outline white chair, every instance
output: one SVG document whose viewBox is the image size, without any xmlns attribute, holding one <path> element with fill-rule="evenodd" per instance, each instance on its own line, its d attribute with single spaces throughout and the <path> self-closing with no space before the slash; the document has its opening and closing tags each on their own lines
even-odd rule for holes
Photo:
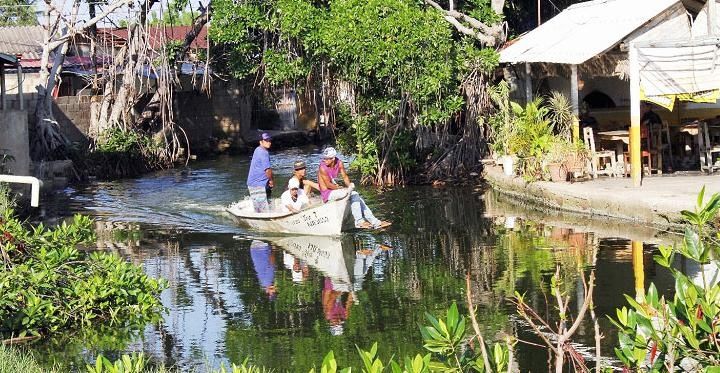
<svg viewBox="0 0 720 373">
<path fill-rule="evenodd" d="M 618 176 L 620 171 L 618 169 L 616 162 L 616 156 L 615 151 L 609 150 L 604 150 L 596 151 L 593 131 L 591 127 L 585 127 L 583 130 L 583 137 L 585 145 L 590 151 L 589 170 L 593 178 L 597 178 L 597 174 L 605 174 L 611 176 Z M 599 164 L 601 159 L 605 159 L 608 159 L 611 166 L 610 170 L 606 168 L 599 171 Z"/>
<path fill-rule="evenodd" d="M 714 155 L 720 155 L 720 143 L 713 143 L 710 134 L 707 123 L 705 122 L 700 122 L 698 126 L 698 144 L 700 160 L 700 166 L 701 170 L 711 173 L 716 170 L 720 170 L 720 165 L 715 163 L 713 160 Z"/>
</svg>

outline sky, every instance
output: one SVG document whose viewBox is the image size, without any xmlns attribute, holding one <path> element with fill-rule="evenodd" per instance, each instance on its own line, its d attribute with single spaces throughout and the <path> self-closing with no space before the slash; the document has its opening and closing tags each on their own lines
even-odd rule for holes
<svg viewBox="0 0 720 373">
<path fill-rule="evenodd" d="M 112 27 L 119 26 L 120 20 L 129 19 L 136 16 L 139 9 L 139 2 L 136 2 L 137 5 L 132 9 L 126 6 L 120 7 L 106 19 L 97 23 L 98 27 Z M 63 14 L 67 16 L 71 15 L 74 0 L 52 0 L 51 2 L 57 9 L 63 9 Z M 80 6 L 78 14 L 78 19 L 82 21 L 90 19 L 88 5 L 88 1 L 83 1 Z M 36 1 L 35 6 L 40 24 L 44 24 L 44 12 L 46 8 L 45 2 L 41 1 Z M 159 14 L 162 10 L 167 8 L 169 0 L 161 0 L 150 10 Z M 194 9 L 198 9 L 201 3 L 205 5 L 208 1 L 196 0 L 190 0 L 190 4 Z M 106 7 L 103 1 L 91 0 L 100 4 L 96 8 L 96 14 L 100 14 Z M 118 0 L 108 0 L 109 3 Z"/>
</svg>

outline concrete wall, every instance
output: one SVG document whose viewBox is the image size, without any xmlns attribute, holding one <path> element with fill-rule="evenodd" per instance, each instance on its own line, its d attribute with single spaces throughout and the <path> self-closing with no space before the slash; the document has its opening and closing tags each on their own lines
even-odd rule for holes
<svg viewBox="0 0 720 373">
<path fill-rule="evenodd" d="M 183 91 L 175 93 L 174 97 L 176 110 L 174 117 L 176 123 L 180 125 L 186 133 L 191 143 L 191 153 L 199 153 L 221 151 L 231 148 L 245 148 L 245 136 L 253 127 L 253 99 L 249 89 L 240 85 L 235 81 L 224 82 L 216 80 L 213 84 L 211 98 L 199 91 Z"/>
<path fill-rule="evenodd" d="M 253 131 L 259 128 L 273 130 L 280 129 L 275 120 L 268 120 L 268 117 L 278 117 L 274 107 L 264 108 L 250 88 L 242 85 L 236 80 L 225 81 L 214 80 L 210 97 L 200 91 L 200 78 L 193 82 L 186 76 L 181 77 L 182 86 L 174 93 L 175 107 L 174 120 L 183 128 L 191 142 L 191 153 L 195 154 L 245 148 L 246 141 L 255 144 L 257 134 Z M 69 140 L 83 146 L 88 143 L 88 133 L 91 122 L 91 100 L 101 100 L 100 96 L 65 96 L 54 99 L 53 112 L 58 123 Z M 308 130 L 317 129 L 317 111 L 311 97 L 301 94 L 297 96 L 297 117 L 294 129 Z M 25 106 L 30 124 L 35 120 L 33 115 L 37 97 L 35 86 L 37 83 L 36 74 L 25 74 L 24 91 Z M 16 94 L 9 94 L 7 100 L 9 108 L 19 108 L 19 101 Z M 12 73 L 7 79 L 12 82 L 16 79 Z M 13 88 L 17 84 L 9 84 L 9 88 Z"/>
<path fill-rule="evenodd" d="M 15 159 L 7 164 L 11 174 L 23 176 L 29 175 L 30 158 L 29 149 L 28 123 L 26 111 L 12 110 L 2 110 L 0 113 L 0 149 L 2 149 L 2 153 L 9 154 Z"/>
</svg>

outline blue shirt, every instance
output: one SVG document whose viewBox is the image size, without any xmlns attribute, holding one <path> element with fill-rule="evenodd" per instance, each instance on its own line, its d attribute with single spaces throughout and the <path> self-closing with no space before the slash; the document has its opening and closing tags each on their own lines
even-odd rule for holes
<svg viewBox="0 0 720 373">
<path fill-rule="evenodd" d="M 247 186 L 252 187 L 265 187 L 269 180 L 265 172 L 266 169 L 271 168 L 270 159 L 268 150 L 261 146 L 258 146 L 255 150 L 253 154 L 247 179 Z"/>
</svg>

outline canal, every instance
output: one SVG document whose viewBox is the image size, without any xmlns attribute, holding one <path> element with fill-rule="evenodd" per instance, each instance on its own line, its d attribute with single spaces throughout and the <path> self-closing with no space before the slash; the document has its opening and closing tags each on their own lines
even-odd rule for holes
<svg viewBox="0 0 720 373">
<path fill-rule="evenodd" d="M 355 346 L 367 349 L 376 341 L 385 359 L 423 352 L 419 325 L 426 325 L 425 312 L 441 316 L 454 301 L 465 313 L 465 276 L 469 273 L 473 298 L 484 334 L 489 340 L 511 335 L 524 341 L 539 343 L 508 300 L 518 291 L 543 315 L 557 315 L 548 290 L 557 265 L 574 314 L 584 293 L 581 277 L 596 269 L 595 303 L 603 335 L 603 357 L 612 363 L 616 335 L 606 316 L 625 304 L 623 293 L 633 296 L 652 281 L 663 291 L 672 287 L 672 278 L 651 260 L 655 244 L 674 240 L 672 236 L 641 226 L 556 213 L 548 213 L 509 203 L 486 188 L 453 186 L 396 188 L 380 192 L 370 188 L 359 189 L 377 216 L 395 222 L 391 229 L 349 233 L 339 238 L 319 237 L 286 237 L 274 239 L 238 228 L 222 209 L 247 194 L 244 183 L 249 163 L 247 157 L 223 157 L 189 164 L 187 169 L 162 171 L 131 180 L 92 183 L 57 192 L 45 209 L 46 220 L 51 223 L 78 212 L 96 218 L 97 249 L 115 252 L 142 267 L 151 275 L 167 279 L 169 286 L 161 298 L 168 311 L 161 324 L 119 330 L 97 325 L 79 333 L 60 335 L 31 347 L 44 362 L 79 368 L 100 353 L 113 357 L 131 351 L 142 351 L 154 361 L 188 370 L 246 360 L 277 370 L 305 372 L 322 361 L 323 355 L 332 350 L 341 365 L 360 365 Z M 317 168 L 319 148 L 300 148 L 276 152 L 272 157 L 277 185 L 285 185 L 295 159 L 306 160 L 311 178 Z M 515 361 L 521 371 L 543 370 L 548 358 L 547 351 L 521 342 L 516 345 Z M 574 337 L 575 349 L 589 360 L 594 352 L 594 330 L 588 317 Z"/>
</svg>

